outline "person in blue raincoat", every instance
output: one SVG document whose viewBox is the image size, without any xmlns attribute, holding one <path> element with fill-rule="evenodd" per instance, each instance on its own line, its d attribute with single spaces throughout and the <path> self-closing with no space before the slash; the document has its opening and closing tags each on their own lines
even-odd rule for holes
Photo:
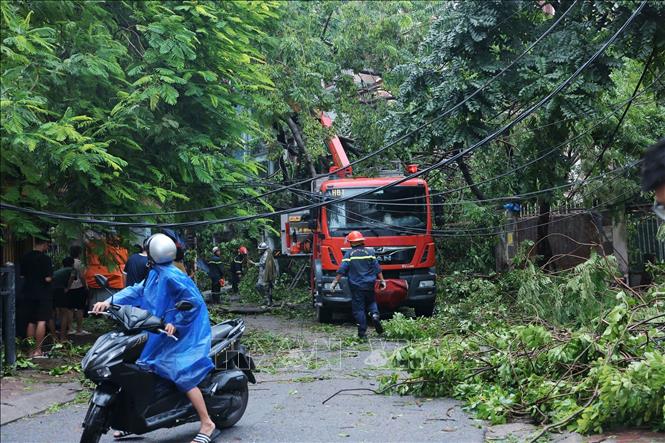
<svg viewBox="0 0 665 443">
<path fill-rule="evenodd" d="M 149 334 L 149 338 L 137 363 L 141 367 L 173 382 L 179 390 L 185 393 L 193 405 L 200 418 L 201 425 L 199 433 L 209 438 L 215 430 L 215 426 L 209 415 L 201 392 L 197 386 L 213 368 L 212 360 L 208 357 L 211 347 L 211 331 L 208 311 L 201 294 L 193 281 L 174 266 L 172 262 L 176 255 L 176 244 L 165 234 L 155 234 L 146 241 L 146 248 L 152 266 L 144 282 L 133 285 L 115 294 L 113 300 L 114 304 L 131 305 L 145 309 L 157 316 L 164 318 L 165 330 L 170 336 L 177 333 L 179 340 L 175 341 L 163 334 Z M 186 312 L 173 309 L 176 303 L 185 300 L 191 302 L 194 307 Z M 93 311 L 102 312 L 110 307 L 110 298 L 94 305 Z"/>
</svg>

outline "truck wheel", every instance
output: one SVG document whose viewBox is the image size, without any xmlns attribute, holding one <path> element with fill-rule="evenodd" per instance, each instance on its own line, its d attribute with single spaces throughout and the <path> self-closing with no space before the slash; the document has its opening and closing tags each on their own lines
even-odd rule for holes
<svg viewBox="0 0 665 443">
<path fill-rule="evenodd" d="M 418 317 L 430 317 L 433 315 L 435 304 L 434 306 L 434 302 L 424 304 L 415 306 L 415 315 Z"/>
<path fill-rule="evenodd" d="M 316 317 L 318 322 L 321 323 L 331 323 L 332 321 L 332 312 L 330 309 L 323 306 L 317 306 L 316 309 Z"/>
</svg>

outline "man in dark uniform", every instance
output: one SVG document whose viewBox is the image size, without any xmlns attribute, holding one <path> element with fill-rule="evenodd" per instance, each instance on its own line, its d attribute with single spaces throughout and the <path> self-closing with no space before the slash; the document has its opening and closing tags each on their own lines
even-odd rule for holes
<svg viewBox="0 0 665 443">
<path fill-rule="evenodd" d="M 221 256 L 221 251 L 219 247 L 215 246 L 212 250 L 212 257 L 208 263 L 209 267 L 209 275 L 211 279 L 211 301 L 214 303 L 218 303 L 220 299 L 221 284 L 220 281 L 224 275 L 224 270 L 222 261 Z"/>
<path fill-rule="evenodd" d="M 341 265 L 337 272 L 337 276 L 330 289 L 334 290 L 342 276 L 348 277 L 349 286 L 352 294 L 352 312 L 358 326 L 358 338 L 366 339 L 367 320 L 368 311 L 372 317 L 375 328 L 378 334 L 382 334 L 383 330 L 377 305 L 375 299 L 374 286 L 378 276 L 381 290 L 386 289 L 386 284 L 379 263 L 371 249 L 365 248 L 364 244 L 365 240 L 362 234 L 357 231 L 350 232 L 346 239 L 352 246 L 351 250 L 346 252 Z"/>
<path fill-rule="evenodd" d="M 248 250 L 245 246 L 239 246 L 238 253 L 231 264 L 231 268 L 230 270 L 231 276 L 232 290 L 233 294 L 238 294 L 239 290 L 239 283 L 244 272 L 244 267 L 246 266 Z"/>
<path fill-rule="evenodd" d="M 665 221 L 665 137 L 650 148 L 645 155 L 642 167 L 642 190 L 646 192 L 653 190 L 655 194 L 655 203 L 653 209 L 657 216 Z"/>
</svg>

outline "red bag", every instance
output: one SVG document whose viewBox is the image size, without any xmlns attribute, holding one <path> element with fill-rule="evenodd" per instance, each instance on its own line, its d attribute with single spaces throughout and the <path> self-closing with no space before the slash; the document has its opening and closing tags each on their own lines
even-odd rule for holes
<svg viewBox="0 0 665 443">
<path fill-rule="evenodd" d="M 374 287 L 375 297 L 377 304 L 392 310 L 396 309 L 407 298 L 408 292 L 408 281 L 401 279 L 386 279 L 386 289 L 381 290 L 379 281 L 377 280 Z"/>
</svg>

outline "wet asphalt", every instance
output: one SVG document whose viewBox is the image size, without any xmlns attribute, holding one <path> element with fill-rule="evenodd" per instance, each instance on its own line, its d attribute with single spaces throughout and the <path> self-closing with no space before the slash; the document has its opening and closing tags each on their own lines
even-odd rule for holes
<svg viewBox="0 0 665 443">
<path fill-rule="evenodd" d="M 248 329 L 269 331 L 303 340 L 302 345 L 294 349 L 258 349 L 255 357 L 258 366 L 265 369 L 257 373 L 258 384 L 250 386 L 250 399 L 245 415 L 234 427 L 223 430 L 216 442 L 415 442 L 426 441 L 449 442 L 483 442 L 485 435 L 485 425 L 465 413 L 457 401 L 450 399 L 432 399 L 392 395 L 378 395 L 362 390 L 341 393 L 322 404 L 325 399 L 341 389 L 378 389 L 377 376 L 390 371 L 385 368 L 386 357 L 398 344 L 377 339 L 365 344 L 346 344 L 345 335 L 353 335 L 353 326 L 339 324 L 332 334 L 311 327 L 308 323 L 267 316 L 246 317 Z M 21 419 L 0 428 L 1 442 L 78 442 L 80 437 L 81 425 L 87 405 L 64 405 L 59 411 Z M 197 424 L 190 424 L 123 439 L 128 442 L 189 442 L 196 432 Z M 110 433 L 102 437 L 102 442 L 114 441 Z"/>
</svg>

